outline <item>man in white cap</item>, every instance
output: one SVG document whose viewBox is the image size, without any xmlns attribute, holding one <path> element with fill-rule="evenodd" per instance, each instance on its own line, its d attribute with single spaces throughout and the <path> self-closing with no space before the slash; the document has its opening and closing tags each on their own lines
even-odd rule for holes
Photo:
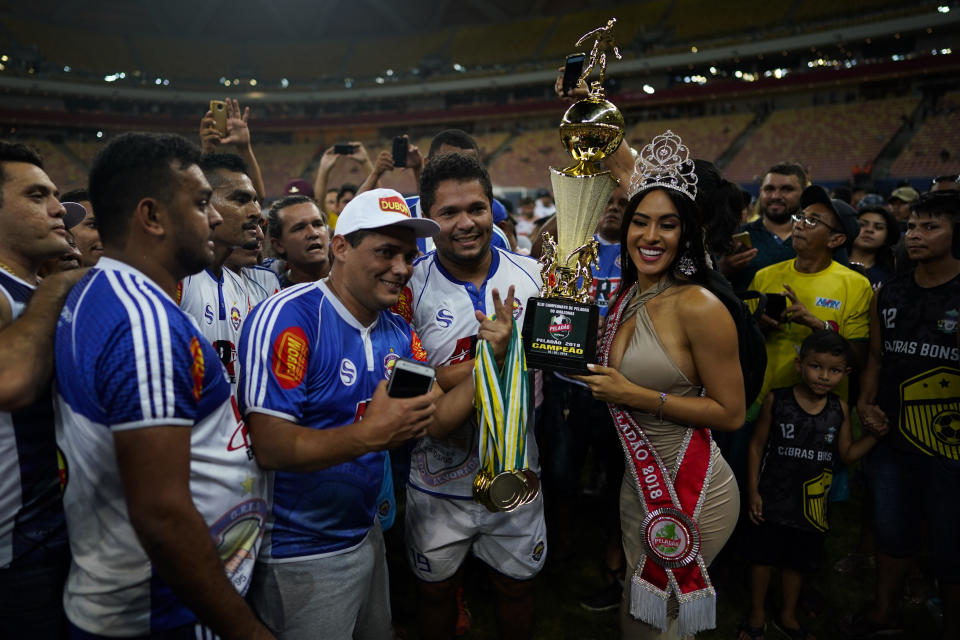
<svg viewBox="0 0 960 640">
<path fill-rule="evenodd" d="M 333 264 L 328 278 L 290 287 L 255 308 L 243 326 L 240 344 L 241 373 L 238 394 L 260 466 L 270 471 L 271 512 L 251 588 L 251 601 L 260 618 L 281 638 L 375 639 L 392 637 L 388 584 L 382 533 L 376 517 L 377 498 L 382 484 L 386 450 L 429 433 L 441 434 L 461 424 L 473 408 L 473 383 L 470 377 L 444 394 L 439 388 L 413 398 L 389 397 L 385 384 L 398 358 L 427 360 L 418 336 L 401 317 L 386 310 L 396 303 L 413 270 L 417 238 L 434 236 L 439 226 L 431 220 L 412 218 L 403 197 L 394 190 L 377 189 L 357 195 L 342 211 L 331 245 Z M 481 337 L 490 340 L 501 362 L 512 330 L 512 317 L 497 297 L 497 322 L 478 312 Z"/>
</svg>

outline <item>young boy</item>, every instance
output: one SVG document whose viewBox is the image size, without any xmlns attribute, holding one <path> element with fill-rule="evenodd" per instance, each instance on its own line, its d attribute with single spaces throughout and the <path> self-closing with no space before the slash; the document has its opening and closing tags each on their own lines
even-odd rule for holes
<svg viewBox="0 0 960 640">
<path fill-rule="evenodd" d="M 740 630 L 739 640 L 762 638 L 765 625 L 764 604 L 772 566 L 782 569 L 783 605 L 773 625 L 789 637 L 799 640 L 812 638 L 797 622 L 796 607 L 802 582 L 802 574 L 815 571 L 820 563 L 827 524 L 827 495 L 831 484 L 835 455 L 848 464 L 866 454 L 877 442 L 872 434 L 852 442 L 848 406 L 832 391 L 850 370 L 850 346 L 840 335 L 828 330 L 818 330 L 803 340 L 795 365 L 801 381 L 796 385 L 773 390 L 765 397 L 748 452 L 749 518 L 752 524 L 747 531 L 751 569 L 751 614 Z"/>
</svg>

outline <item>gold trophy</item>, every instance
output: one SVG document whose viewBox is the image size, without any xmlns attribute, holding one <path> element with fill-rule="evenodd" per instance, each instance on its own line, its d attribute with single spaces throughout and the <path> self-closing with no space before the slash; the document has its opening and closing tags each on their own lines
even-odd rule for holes
<svg viewBox="0 0 960 640">
<path fill-rule="evenodd" d="M 589 31 L 576 42 L 577 47 L 594 38 L 587 65 L 579 80 L 588 85 L 588 96 L 572 105 L 563 116 L 559 130 L 561 141 L 576 163 L 564 169 L 549 168 L 557 212 L 557 240 L 545 232 L 543 236 L 543 251 L 540 261 L 543 282 L 539 297 L 529 299 L 523 330 L 525 355 L 529 366 L 570 373 L 587 373 L 586 364 L 595 361 L 599 308 L 588 300 L 599 248 L 593 236 L 609 197 L 617 184 L 608 171 L 602 168 L 601 161 L 617 149 L 623 139 L 624 121 L 618 108 L 606 99 L 602 86 L 606 69 L 606 51 L 610 50 L 619 59 L 620 55 L 613 38 L 614 17 L 606 25 Z M 596 68 L 600 77 L 588 83 L 588 77 Z"/>
</svg>

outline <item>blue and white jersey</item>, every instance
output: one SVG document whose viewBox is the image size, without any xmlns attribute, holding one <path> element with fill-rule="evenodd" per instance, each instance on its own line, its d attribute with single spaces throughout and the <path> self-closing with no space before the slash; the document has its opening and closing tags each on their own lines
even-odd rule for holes
<svg viewBox="0 0 960 640">
<path fill-rule="evenodd" d="M 491 245 L 508 251 L 512 250 L 506 233 L 495 223 L 506 218 L 506 211 L 503 205 L 494 198 L 494 224 L 492 230 Z M 427 217 L 420 209 L 420 196 L 412 196 L 405 199 L 412 217 L 416 218 Z M 417 243 L 419 251 L 423 254 L 429 253 L 434 250 L 434 244 L 432 238 L 417 238 Z M 497 205 L 502 213 L 502 217 L 498 217 L 497 212 Z"/>
<path fill-rule="evenodd" d="M 144 274 L 119 261 L 103 258 L 70 292 L 58 323 L 55 342 L 57 441 L 65 457 L 67 474 L 64 502 L 73 559 L 64 593 L 65 612 L 72 623 L 90 634 L 140 636 L 191 624 L 197 618 L 157 575 L 130 522 L 113 439 L 114 432 L 162 426 L 190 428 L 190 489 L 195 507 L 206 523 L 228 577 L 241 595 L 246 592 L 263 533 L 267 512 L 264 481 L 217 354 L 188 315 Z"/>
<path fill-rule="evenodd" d="M 539 295 L 541 283 L 539 264 L 531 258 L 494 248 L 490 268 L 483 286 L 478 290 L 474 284 L 457 280 L 442 265 L 434 251 L 415 261 L 413 276 L 403 292 L 396 308 L 412 325 L 419 334 L 428 353 L 428 364 L 438 368 L 471 359 L 479 324 L 473 311 L 479 310 L 488 315 L 493 314 L 492 289 L 497 288 L 504 299 L 511 285 L 515 285 L 514 320 L 522 326 L 528 298 Z M 444 497 L 472 499 L 472 484 L 480 465 L 478 454 L 478 429 L 474 417 L 442 439 L 435 439 L 427 436 L 417 441 L 411 455 L 409 484 L 418 490 Z M 538 454 L 532 417 L 528 422 L 527 452 L 531 469 L 538 470 Z M 530 400 L 531 414 L 534 403 Z"/>
<path fill-rule="evenodd" d="M 252 306 L 244 278 L 224 266 L 220 279 L 208 269 L 184 278 L 178 285 L 178 302 L 181 309 L 195 320 L 203 335 L 214 347 L 227 373 L 231 387 L 235 392 L 237 381 L 237 347 L 241 325 Z"/>
<path fill-rule="evenodd" d="M 58 470 L 52 399 L 48 388 L 34 404 L 13 412 L 0 412 L 0 569 L 11 565 L 42 564 L 54 553 L 61 554 L 67 543 Z M 14 321 L 22 314 L 27 302 L 35 291 L 35 287 L 4 271 L 0 271 L 0 293 L 9 303 Z M 9 367 L 15 363 L 4 363 Z"/>
<path fill-rule="evenodd" d="M 594 271 L 592 284 L 589 290 L 589 295 L 594 298 L 602 318 L 606 316 L 609 303 L 619 287 L 622 275 L 621 266 L 621 246 L 619 242 L 607 242 L 598 235 L 594 236 L 598 243 L 598 269 Z"/>
<path fill-rule="evenodd" d="M 251 308 L 255 306 L 268 297 L 280 291 L 281 287 L 278 275 L 268 268 L 257 265 L 250 267 L 245 267 L 241 269 L 241 276 L 248 294 L 248 298 Z"/>
<path fill-rule="evenodd" d="M 257 306 L 244 325 L 240 345 L 241 374 L 238 395 L 243 416 L 259 412 L 314 429 L 326 429 L 351 424 L 360 419 L 379 382 L 387 377 L 399 357 L 426 360 L 419 339 L 403 318 L 384 310 L 370 327 L 361 325 L 330 290 L 325 280 L 292 286 Z M 272 508 L 260 560 L 266 562 L 292 561 L 344 552 L 360 545 L 375 520 L 383 478 L 386 452 L 373 452 L 326 469 L 310 472 L 268 471 L 268 483 Z"/>
</svg>

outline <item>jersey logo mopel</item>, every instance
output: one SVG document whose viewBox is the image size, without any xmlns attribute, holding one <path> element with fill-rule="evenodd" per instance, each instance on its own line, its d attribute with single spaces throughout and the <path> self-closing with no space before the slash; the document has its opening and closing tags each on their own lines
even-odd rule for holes
<svg viewBox="0 0 960 640">
<path fill-rule="evenodd" d="M 397 196 L 390 196 L 388 197 L 382 197 L 378 198 L 379 206 L 382 211 L 398 213 L 407 217 L 411 217 L 409 209 L 404 199 Z"/>
<path fill-rule="evenodd" d="M 203 352 L 199 341 L 195 335 L 190 342 L 190 350 L 192 358 L 191 371 L 191 376 L 193 383 L 193 394 L 196 401 L 200 399 L 203 387 L 203 381 L 205 369 Z"/>
<path fill-rule="evenodd" d="M 389 380 L 391 376 L 396 362 L 400 357 L 391 349 L 390 353 L 385 356 L 383 362 L 384 365 L 385 379 Z"/>
<path fill-rule="evenodd" d="M 357 367 L 351 360 L 344 358 L 341 363 L 339 371 L 340 381 L 346 386 L 351 386 L 357 381 Z"/>
<path fill-rule="evenodd" d="M 231 323 L 235 331 L 239 330 L 241 322 L 240 312 L 238 308 L 235 303 L 232 307 L 230 313 Z"/>
<path fill-rule="evenodd" d="M 272 357 L 272 371 L 280 386 L 285 389 L 291 389 L 301 384 L 305 377 L 309 352 L 309 347 L 304 331 L 298 327 L 291 327 L 283 331 L 274 341 Z"/>
</svg>

